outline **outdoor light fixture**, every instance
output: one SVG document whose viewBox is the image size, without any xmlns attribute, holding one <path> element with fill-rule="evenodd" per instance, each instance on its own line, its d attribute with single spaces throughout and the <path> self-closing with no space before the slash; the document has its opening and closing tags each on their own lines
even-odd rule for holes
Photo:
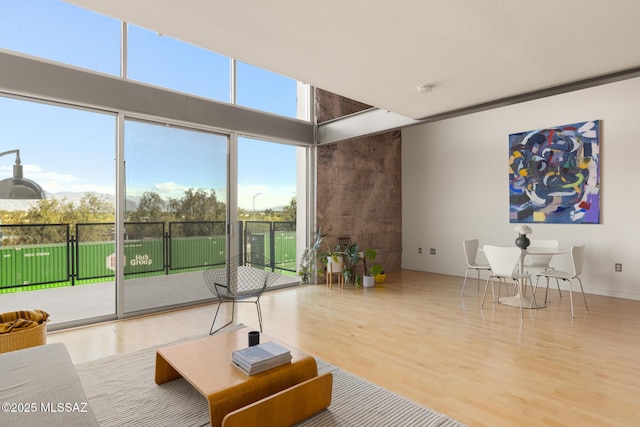
<svg viewBox="0 0 640 427">
<path fill-rule="evenodd" d="M 21 163 L 19 150 L 15 149 L 0 153 L 0 157 L 15 153 L 16 157 L 15 163 L 13 166 L 13 177 L 4 179 L 0 181 L 0 199 L 45 199 L 46 197 L 44 190 L 36 183 L 23 177 L 23 168 Z"/>
<path fill-rule="evenodd" d="M 262 195 L 262 193 L 256 193 L 253 197 L 253 218 L 254 222 L 256 220 L 255 207 L 255 199 L 260 195 Z"/>
</svg>

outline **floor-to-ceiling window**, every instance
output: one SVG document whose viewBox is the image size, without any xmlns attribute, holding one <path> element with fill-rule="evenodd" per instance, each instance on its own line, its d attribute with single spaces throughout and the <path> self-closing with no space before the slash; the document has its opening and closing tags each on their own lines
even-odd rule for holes
<svg viewBox="0 0 640 427">
<path fill-rule="evenodd" d="M 57 0 L 1 0 L 0 5 L 0 47 L 11 50 L 91 70 L 114 75 L 120 75 L 120 40 L 121 25 L 118 20 L 85 10 Z"/>
<path fill-rule="evenodd" d="M 236 75 L 235 100 L 236 104 L 289 117 L 308 120 L 306 113 L 303 117 L 299 112 L 297 94 L 297 86 L 299 83 L 292 79 L 236 60 Z"/>
<path fill-rule="evenodd" d="M 0 187 L 8 190 L 0 192 L 0 312 L 18 309 L 38 308 L 50 312 L 53 323 L 112 315 L 115 311 L 114 271 L 105 268 L 106 256 L 114 252 L 115 181 L 114 176 L 116 116 L 91 110 L 72 108 L 0 96 L 0 152 L 6 153 L 0 157 Z M 27 180 L 29 188 L 42 189 L 42 194 L 23 194 L 14 190 L 22 180 Z M 57 304 L 53 295 L 60 296 L 67 304 Z M 38 307 L 33 307 L 33 299 L 38 301 Z"/>
<path fill-rule="evenodd" d="M 170 37 L 166 37 L 134 25 L 128 25 L 127 38 L 128 53 L 127 58 L 126 77 L 129 79 L 225 102 L 230 102 L 230 68 L 231 58 L 185 43 Z"/>
<path fill-rule="evenodd" d="M 211 265 L 225 262 L 227 250 L 226 228 L 227 162 L 228 139 L 226 135 L 136 120 L 126 120 L 124 132 L 124 152 L 126 200 L 124 256 L 124 312 L 129 313 L 194 302 L 213 297 L 202 282 L 202 270 Z"/>
<path fill-rule="evenodd" d="M 238 180 L 237 191 L 239 228 L 242 232 L 241 243 L 243 251 L 264 254 L 276 267 L 295 277 L 297 268 L 296 255 L 297 170 L 296 165 L 296 147 L 251 138 L 241 137 L 238 141 Z"/>
<path fill-rule="evenodd" d="M 55 221 L 40 232 L 50 244 L 67 238 L 78 251 L 65 255 L 68 262 L 62 273 L 69 273 L 76 296 L 81 283 L 110 283 L 108 291 L 95 298 L 109 305 L 108 313 L 130 314 L 191 303 L 210 296 L 204 287 L 192 295 L 181 289 L 179 296 L 154 299 L 163 285 L 173 292 L 175 276 L 201 283 L 201 269 L 211 251 L 216 257 L 228 255 L 228 248 L 243 249 L 239 241 L 212 252 L 213 245 L 219 248 L 226 237 L 225 222 L 235 225 L 245 219 L 234 214 L 249 210 L 242 184 L 226 180 L 249 177 L 244 171 L 240 175 L 235 169 L 249 167 L 256 172 L 249 179 L 262 184 L 261 196 L 250 195 L 255 222 L 279 223 L 270 230 L 295 231 L 296 183 L 299 189 L 303 169 L 294 160 L 295 145 L 283 145 L 253 125 L 250 132 L 226 109 L 222 118 L 233 125 L 217 125 L 217 117 L 196 110 L 208 103 L 235 104 L 257 110 L 285 117 L 308 120 L 308 90 L 299 82 L 138 27 L 54 0 L 7 0 L 0 3 L 0 55 L 15 52 L 38 58 L 30 61 L 58 65 L 77 77 L 77 69 L 106 83 L 109 88 L 113 81 L 127 81 L 136 94 L 152 92 L 152 97 L 132 101 L 132 93 L 123 94 L 121 102 L 99 84 L 91 87 L 89 97 L 78 96 L 74 77 L 55 79 L 57 96 L 42 88 L 40 79 L 34 91 L 12 80 L 6 85 L 0 72 L 0 89 L 4 102 L 0 102 L 0 125 L 13 121 L 35 129 L 43 123 L 55 138 L 45 135 L 41 141 L 54 142 L 61 134 L 66 136 L 54 145 L 80 168 L 89 167 L 97 183 L 87 186 L 85 199 L 77 201 L 78 222 L 63 215 L 55 218 L 44 214 L 52 210 L 70 210 L 61 197 L 47 197 L 39 216 L 2 215 L 4 237 L 23 233 L 29 221 Z M 12 113 L 21 111 L 9 101 L 81 113 L 87 116 L 57 115 L 58 123 L 49 122 L 45 112 L 37 109 L 27 111 L 21 122 Z M 21 163 L 26 179 L 47 175 L 38 163 L 31 163 L 31 151 L 20 148 Z M 80 182 L 72 172 L 56 176 L 52 171 L 47 177 L 57 177 L 63 188 L 79 188 Z M 136 300 L 136 283 L 150 282 L 161 283 L 148 294 Z M 153 107 L 175 97 L 176 92 L 195 95 L 190 102 Z M 1 171 L 8 177 L 15 162 L 15 152 L 0 158 Z M 14 150 L 7 129 L 1 130 L 0 152 Z M 0 268 L 0 287 L 18 280 L 9 278 L 9 268 Z M 114 284 L 119 278 L 125 299 L 115 299 Z M 117 132 L 117 117 L 127 117 L 122 136 Z M 122 224 L 114 220 L 114 210 L 120 216 L 121 203 L 125 204 Z M 102 316 L 102 312 L 80 303 L 91 316 Z M 119 164 L 124 172 L 120 187 L 115 184 Z M 228 187 L 234 190 L 233 209 L 229 209 Z M 74 134 L 84 132 L 84 140 L 75 146 Z M 31 285 L 34 279 L 19 277 L 21 285 Z M 75 307 L 76 320 L 85 318 L 81 310 Z M 108 191 L 101 183 L 104 175 L 109 177 Z M 228 164 L 229 149 L 238 155 Z M 279 258 L 291 261 L 289 250 Z M 273 195 L 282 192 L 282 199 L 274 202 Z M 115 194 L 126 191 L 126 198 L 118 199 Z M 207 215 L 197 214 L 204 205 Z M 48 162 L 58 161 L 55 156 L 48 156 Z M 51 322 L 67 322 L 58 317 Z M 120 241 L 125 244 L 115 253 Z M 115 148 L 123 145 L 121 155 Z M 25 303 L 12 309 L 33 305 Z M 64 297 L 65 305 L 73 299 Z M 61 283 L 57 276 L 50 280 Z M 9 230 L 8 225 L 21 226 Z M 115 262 L 122 255 L 122 263 Z"/>
</svg>

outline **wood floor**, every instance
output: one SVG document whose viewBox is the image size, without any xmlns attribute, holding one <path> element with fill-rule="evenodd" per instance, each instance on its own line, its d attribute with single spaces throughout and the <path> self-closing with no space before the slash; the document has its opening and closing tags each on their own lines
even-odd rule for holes
<svg viewBox="0 0 640 427">
<path fill-rule="evenodd" d="M 477 293 L 475 280 L 468 283 L 464 299 L 460 298 L 461 278 L 406 270 L 387 274 L 387 283 L 372 289 L 329 289 L 323 285 L 313 285 L 265 293 L 261 301 L 265 333 L 435 410 L 449 415 L 471 426 L 640 426 L 640 302 L 592 295 L 587 295 L 590 311 L 586 312 L 581 296 L 574 294 L 576 317 L 571 319 L 568 293 L 563 292 L 563 299 L 553 290 L 551 305 L 541 310 L 526 310 L 522 319 L 518 309 L 490 302 L 480 309 L 481 293 Z M 113 354 L 129 352 L 208 332 L 216 305 L 207 305 L 163 314 L 50 333 L 47 342 L 66 342 L 75 364 Z M 238 321 L 257 328 L 257 319 L 254 304 L 240 304 Z"/>
</svg>

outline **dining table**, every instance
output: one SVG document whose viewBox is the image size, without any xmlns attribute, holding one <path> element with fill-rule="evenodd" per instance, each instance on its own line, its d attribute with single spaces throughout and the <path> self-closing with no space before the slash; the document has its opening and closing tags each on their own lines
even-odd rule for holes
<svg viewBox="0 0 640 427">
<path fill-rule="evenodd" d="M 530 309 L 544 308 L 546 304 L 544 303 L 539 303 L 526 293 L 526 288 L 523 286 L 524 280 L 518 280 L 518 286 L 516 295 L 499 298 L 499 302 L 502 304 L 514 307 L 520 307 Z M 519 272 L 524 275 L 525 271 L 524 266 L 524 261 L 527 255 L 556 255 L 567 254 L 570 252 L 566 249 L 560 248 L 529 247 L 525 249 L 521 249 L 521 255 L 518 264 Z M 529 278 L 531 286 L 531 278 Z"/>
</svg>

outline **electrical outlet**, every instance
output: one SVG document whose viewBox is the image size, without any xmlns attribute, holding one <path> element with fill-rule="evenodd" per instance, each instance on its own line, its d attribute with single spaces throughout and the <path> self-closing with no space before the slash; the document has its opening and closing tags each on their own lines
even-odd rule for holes
<svg viewBox="0 0 640 427">
<path fill-rule="evenodd" d="M 615 263 L 615 271 L 618 272 L 622 272 L 622 264 L 620 263 Z"/>
<path fill-rule="evenodd" d="M 421 254 L 422 254 L 422 248 L 418 248 L 418 253 Z"/>
<path fill-rule="evenodd" d="M 430 255 L 434 255 L 436 254 L 436 250 L 435 248 L 431 248 L 430 251 Z"/>
</svg>

